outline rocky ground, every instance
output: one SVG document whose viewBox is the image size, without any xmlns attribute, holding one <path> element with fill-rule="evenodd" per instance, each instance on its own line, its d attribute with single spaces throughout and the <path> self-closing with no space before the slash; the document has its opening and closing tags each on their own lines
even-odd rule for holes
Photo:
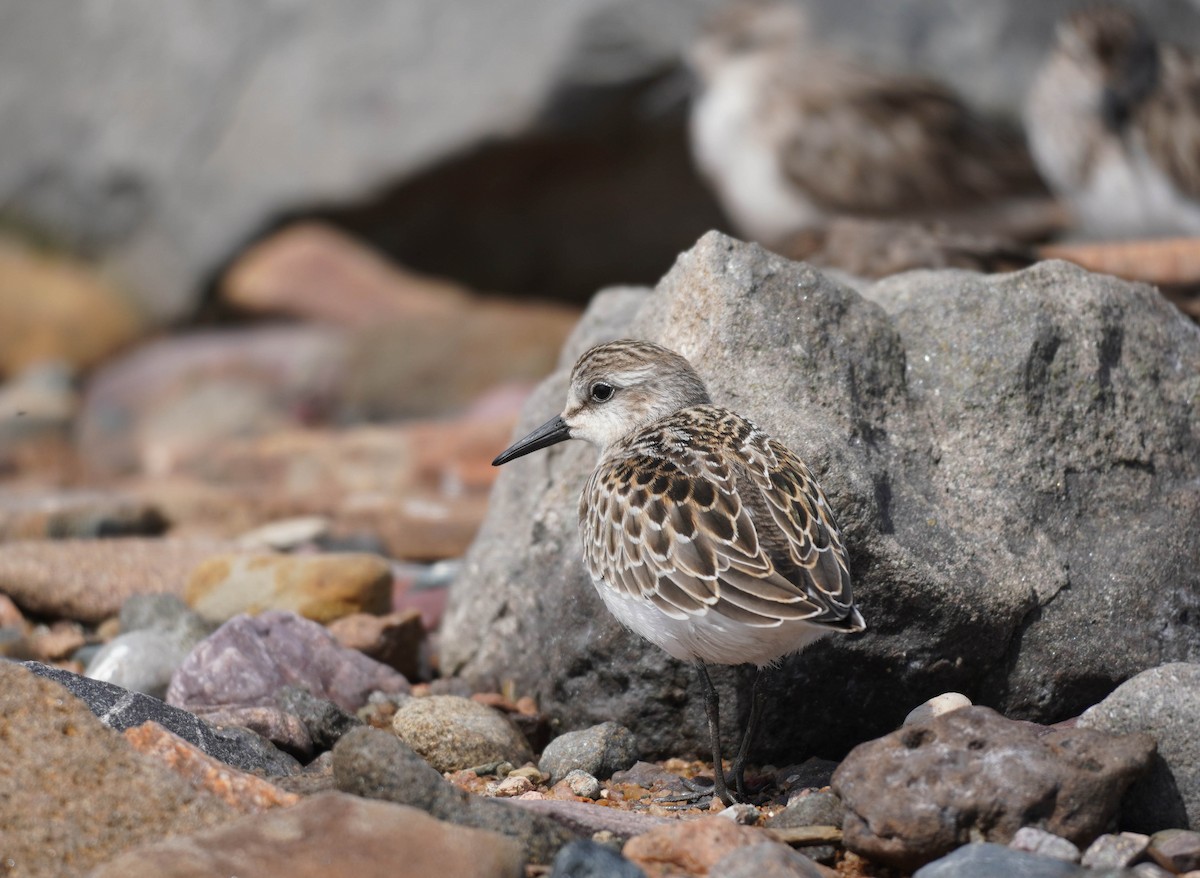
<svg viewBox="0 0 1200 878">
<path fill-rule="evenodd" d="M 960 271 L 914 272 L 870 284 L 827 275 L 714 233 L 683 254 L 657 288 L 604 291 L 582 317 L 565 306 L 499 300 L 401 270 L 327 227 L 310 224 L 265 240 L 224 276 L 220 322 L 152 335 L 97 276 L 25 248 L 0 250 L 0 579 L 0 872 L 15 876 L 370 875 L 743 876 L 1200 876 L 1200 331 L 1154 290 L 1054 262 L 995 277 Z M 868 633 L 821 643 L 776 668 L 744 805 L 713 803 L 699 692 L 691 674 L 608 619 L 583 576 L 574 532 L 575 496 L 590 465 L 589 450 L 568 445 L 496 472 L 488 462 L 519 430 L 559 410 L 566 368 L 588 343 L 629 334 L 660 340 L 691 357 L 719 400 L 755 418 L 809 459 L 842 519 Z M 742 675 L 719 675 L 730 739 L 747 709 Z"/>
</svg>

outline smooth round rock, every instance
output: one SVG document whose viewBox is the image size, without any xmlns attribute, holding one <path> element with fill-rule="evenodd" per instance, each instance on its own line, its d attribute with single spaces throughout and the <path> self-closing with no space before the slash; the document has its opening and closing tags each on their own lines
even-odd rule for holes
<svg viewBox="0 0 1200 878">
<path fill-rule="evenodd" d="M 400 707 L 393 720 L 393 732 L 439 771 L 449 772 L 502 761 L 518 765 L 531 761 L 532 754 L 528 744 L 517 728 L 505 717 L 496 711 L 470 699 L 453 696 L 430 696 L 410 699 Z"/>
<path fill-rule="evenodd" d="M 972 706 L 972 702 L 965 695 L 955 692 L 948 692 L 934 697 L 913 709 L 905 718 L 902 725 L 909 725 L 966 707 Z"/>
<path fill-rule="evenodd" d="M 563 734 L 547 745 L 539 762 L 539 768 L 551 776 L 551 784 L 565 777 L 573 770 L 581 770 L 601 780 L 609 778 L 616 771 L 629 768 L 637 762 L 640 752 L 637 740 L 631 731 L 618 723 L 609 721 L 584 729 Z"/>
</svg>

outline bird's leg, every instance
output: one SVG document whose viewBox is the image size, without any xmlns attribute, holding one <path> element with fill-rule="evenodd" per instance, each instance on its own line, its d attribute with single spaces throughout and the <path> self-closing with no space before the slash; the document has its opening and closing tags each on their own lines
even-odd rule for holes
<svg viewBox="0 0 1200 878">
<path fill-rule="evenodd" d="M 705 687 L 705 706 L 711 741 L 714 769 L 714 793 L 725 805 L 732 805 L 735 801 L 727 787 L 722 762 L 719 721 L 719 696 L 712 682 L 704 661 L 698 661 L 697 666 L 701 679 Z"/>
<path fill-rule="evenodd" d="M 760 686 L 763 674 L 761 668 L 756 668 L 751 693 L 751 707 L 747 725 L 742 738 L 736 758 L 731 768 L 735 787 L 738 796 L 744 800 L 746 796 L 744 785 L 745 763 L 751 747 L 753 738 L 761 713 L 764 699 Z"/>
</svg>

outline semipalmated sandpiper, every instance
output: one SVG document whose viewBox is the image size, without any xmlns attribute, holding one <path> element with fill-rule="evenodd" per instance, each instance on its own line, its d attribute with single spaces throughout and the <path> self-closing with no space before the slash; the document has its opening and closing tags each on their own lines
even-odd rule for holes
<svg viewBox="0 0 1200 878">
<path fill-rule="evenodd" d="M 593 347 L 574 365 L 565 410 L 497 456 L 495 466 L 567 439 L 583 439 L 599 447 L 599 460 L 580 497 L 579 522 L 585 564 L 604 603 L 618 620 L 677 659 L 696 664 L 703 685 L 714 764 L 714 794 L 731 803 L 721 758 L 718 697 L 706 664 L 768 666 L 831 631 L 856 632 L 866 627 L 853 601 L 845 548 L 824 494 L 803 460 L 739 414 L 713 405 L 704 384 L 687 360 L 673 351 L 645 341 L 622 340 Z M 756 674 L 749 721 L 731 771 L 739 794 L 744 796 L 744 766 L 762 703 Z"/>
<path fill-rule="evenodd" d="M 1055 46 L 1036 79 L 1026 104 L 1025 119 L 1032 152 L 1044 177 L 1073 210 L 1077 224 L 1088 235 L 1110 238 L 1200 233 L 1200 57 L 1172 45 L 1160 44 L 1130 10 L 1108 5 L 1086 7 L 1070 14 L 1059 23 Z"/>
<path fill-rule="evenodd" d="M 719 8 L 691 49 L 687 59 L 700 84 L 689 121 L 693 157 L 741 235 L 777 248 L 794 234 L 839 215 L 951 220 L 1011 198 L 1042 193 L 1042 185 L 1019 136 L 975 114 L 949 89 L 925 76 L 881 74 L 817 46 L 807 33 L 805 19 L 797 3 L 780 0 L 740 0 Z"/>
</svg>

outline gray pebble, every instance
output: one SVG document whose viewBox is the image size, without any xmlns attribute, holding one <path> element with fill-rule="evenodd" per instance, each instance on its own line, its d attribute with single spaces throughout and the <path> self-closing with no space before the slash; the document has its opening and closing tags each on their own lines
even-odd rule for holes
<svg viewBox="0 0 1200 878">
<path fill-rule="evenodd" d="M 639 754 L 637 740 L 631 731 L 615 722 L 610 721 L 585 729 L 566 733 L 551 741 L 545 749 L 539 762 L 539 769 L 551 776 L 551 783 L 555 783 L 575 769 L 584 771 L 601 780 L 609 778 L 616 771 L 629 768 L 637 762 Z"/>
</svg>

